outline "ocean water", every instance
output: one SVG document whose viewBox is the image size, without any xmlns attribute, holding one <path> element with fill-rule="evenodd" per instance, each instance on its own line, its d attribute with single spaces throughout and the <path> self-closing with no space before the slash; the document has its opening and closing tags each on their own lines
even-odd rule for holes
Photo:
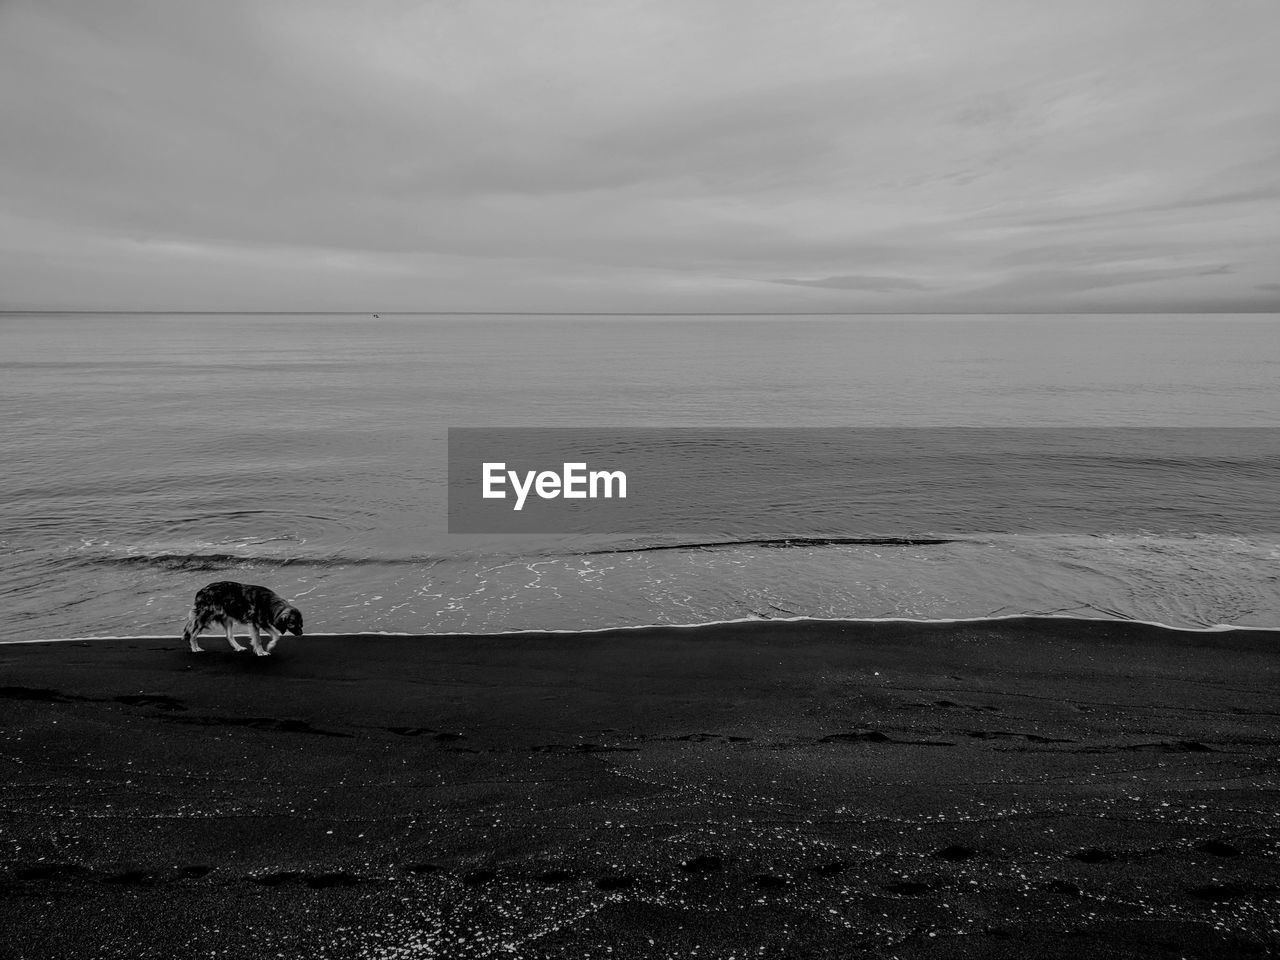
<svg viewBox="0 0 1280 960">
<path fill-rule="evenodd" d="M 1280 523 L 1222 533 L 1202 519 L 1233 507 L 1203 483 L 1193 504 L 1155 530 L 1020 534 L 992 529 L 938 544 L 708 542 L 708 537 L 449 535 L 446 531 L 446 431 L 449 426 L 1280 427 L 1280 316 L 1002 317 L 693 317 L 113 315 L 0 316 L 0 632 L 6 640 L 178 633 L 194 590 L 216 578 L 268 584 L 303 607 L 309 631 L 500 632 L 800 616 L 942 618 L 1043 614 L 1149 620 L 1183 626 L 1280 626 Z M 1212 469 L 1280 473 L 1275 454 L 1262 452 L 1254 463 L 1227 459 Z M 877 533 L 910 537 L 890 510 L 877 516 Z M 1161 479 L 1130 470 L 1135 502 Z"/>
</svg>

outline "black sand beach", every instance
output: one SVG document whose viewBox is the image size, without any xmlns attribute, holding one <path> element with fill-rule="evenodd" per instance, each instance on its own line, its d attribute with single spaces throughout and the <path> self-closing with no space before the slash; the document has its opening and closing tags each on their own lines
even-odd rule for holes
<svg viewBox="0 0 1280 960">
<path fill-rule="evenodd" d="M 173 640 L 52 643 L 1 647 L 3 953 L 20 957 L 851 957 L 1263 956 L 1280 945 L 1280 634 L 1261 632 L 1188 633 L 1135 624 L 1012 620 L 962 624 L 766 623 L 576 635 L 422 638 L 370 636 L 285 639 L 271 659 L 233 654 L 213 636 L 198 657 Z"/>
</svg>

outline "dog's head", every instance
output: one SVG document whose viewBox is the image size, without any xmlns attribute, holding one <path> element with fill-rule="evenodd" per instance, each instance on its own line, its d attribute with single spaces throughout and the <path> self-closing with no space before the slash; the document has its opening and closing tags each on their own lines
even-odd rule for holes
<svg viewBox="0 0 1280 960">
<path fill-rule="evenodd" d="M 300 611 L 291 606 L 286 606 L 280 612 L 275 622 L 276 629 L 282 634 L 289 633 L 298 636 L 303 636 L 303 619 Z"/>
</svg>

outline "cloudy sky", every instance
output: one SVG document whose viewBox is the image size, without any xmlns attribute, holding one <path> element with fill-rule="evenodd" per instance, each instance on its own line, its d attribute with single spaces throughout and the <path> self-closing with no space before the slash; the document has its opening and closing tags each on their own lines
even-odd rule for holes
<svg viewBox="0 0 1280 960">
<path fill-rule="evenodd" d="M 1272 0 L 376 0 L 0 0 L 0 308 L 634 311 L 863 311 L 1280 310 L 1280 4 Z"/>
</svg>

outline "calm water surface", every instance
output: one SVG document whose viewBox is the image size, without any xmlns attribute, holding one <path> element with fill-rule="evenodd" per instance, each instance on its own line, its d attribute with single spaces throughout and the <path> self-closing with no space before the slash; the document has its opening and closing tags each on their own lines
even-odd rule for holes
<svg viewBox="0 0 1280 960">
<path fill-rule="evenodd" d="M 1280 426 L 1280 317 L 707 318 L 10 315 L 0 319 L 0 451 L 0 610 L 8 639 L 177 632 L 195 588 L 220 577 L 267 584 L 298 601 L 315 631 L 382 630 L 424 632 L 566 629 L 796 615 L 930 618 L 1035 613 L 1139 618 L 1188 625 L 1280 625 L 1280 538 L 1263 530 L 1215 536 L 1189 526 L 1172 536 L 1115 531 L 1094 536 L 982 536 L 938 546 L 845 545 L 780 549 L 756 545 L 629 552 L 626 538 L 452 537 L 445 533 L 445 431 L 448 426 Z"/>
</svg>

